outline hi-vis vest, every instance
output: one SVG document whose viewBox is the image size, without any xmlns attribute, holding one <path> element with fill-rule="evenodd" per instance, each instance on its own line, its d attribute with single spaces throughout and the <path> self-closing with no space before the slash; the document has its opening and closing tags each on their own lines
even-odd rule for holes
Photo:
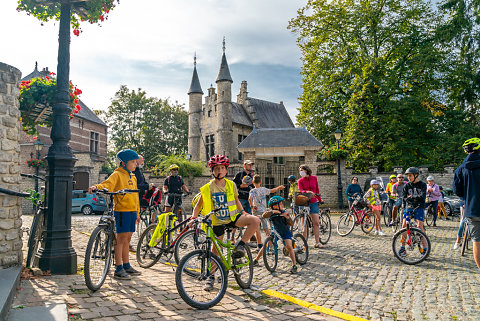
<svg viewBox="0 0 480 321">
<path fill-rule="evenodd" d="M 368 203 L 371 205 L 375 205 L 376 201 L 375 200 L 375 191 L 372 189 L 374 188 L 370 188 L 367 193 L 371 194 L 367 196 L 368 198 Z"/>
<path fill-rule="evenodd" d="M 234 221 L 238 214 L 237 208 L 235 200 L 234 189 L 234 182 L 225 178 L 226 184 L 226 191 L 228 211 L 230 216 L 230 220 Z M 199 189 L 202 195 L 203 207 L 201 211 L 202 215 L 207 215 L 213 209 L 212 204 L 212 197 L 210 188 L 210 184 L 213 183 L 213 179 L 208 183 Z M 213 226 L 219 225 L 228 224 L 228 222 L 222 222 L 214 215 L 211 216 Z"/>
</svg>

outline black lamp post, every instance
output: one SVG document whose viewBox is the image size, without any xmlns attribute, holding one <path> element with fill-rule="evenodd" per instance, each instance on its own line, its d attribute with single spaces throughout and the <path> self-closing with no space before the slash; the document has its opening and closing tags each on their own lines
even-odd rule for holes
<svg viewBox="0 0 480 321">
<path fill-rule="evenodd" d="M 337 172 L 338 180 L 338 187 L 337 185 L 338 193 L 338 204 L 340 209 L 344 209 L 343 200 L 343 190 L 341 178 L 341 172 L 340 159 L 337 160 L 338 164 L 338 168 Z M 338 128 L 334 133 L 335 138 L 337 142 L 337 149 L 339 149 L 339 143 L 342 135 L 342 131 Z"/>
<path fill-rule="evenodd" d="M 38 257 L 40 270 L 49 270 L 54 274 L 76 274 L 77 266 L 77 256 L 72 246 L 71 233 L 71 214 L 73 179 L 73 167 L 76 160 L 68 143 L 71 137 L 69 117 L 71 110 L 69 106 L 69 74 L 70 52 L 70 28 L 72 3 L 78 0 L 61 0 L 61 9 L 59 33 L 59 42 L 57 72 L 57 81 L 55 101 L 53 108 L 53 124 L 50 136 L 53 142 L 48 151 L 47 157 L 48 165 L 46 187 L 47 208 L 46 213 L 46 238 L 39 251 Z"/>
</svg>

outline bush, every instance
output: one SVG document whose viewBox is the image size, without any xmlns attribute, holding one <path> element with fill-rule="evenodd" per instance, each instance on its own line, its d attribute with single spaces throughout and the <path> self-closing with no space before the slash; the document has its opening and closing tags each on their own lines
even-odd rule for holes
<svg viewBox="0 0 480 321">
<path fill-rule="evenodd" d="M 154 160 L 155 166 L 149 168 L 154 176 L 167 176 L 170 174 L 168 170 L 170 165 L 175 164 L 179 166 L 179 175 L 186 177 L 191 177 L 202 176 L 205 166 L 203 162 L 195 162 L 186 160 L 184 155 L 172 155 L 168 156 L 164 155 L 161 155 Z"/>
</svg>

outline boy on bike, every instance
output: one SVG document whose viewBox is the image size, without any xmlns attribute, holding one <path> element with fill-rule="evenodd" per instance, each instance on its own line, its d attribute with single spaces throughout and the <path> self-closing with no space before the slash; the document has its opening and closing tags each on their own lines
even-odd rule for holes
<svg viewBox="0 0 480 321">
<path fill-rule="evenodd" d="M 243 208 L 238 198 L 238 193 L 237 188 L 234 182 L 225 178 L 227 174 L 230 163 L 227 157 L 223 155 L 215 155 L 210 158 L 208 164 L 214 177 L 211 181 L 200 188 L 201 195 L 193 211 L 192 219 L 196 219 L 201 211 L 202 215 L 207 215 L 214 209 L 222 209 L 216 212 L 211 216 L 213 231 L 219 240 L 223 240 L 226 227 L 247 227 L 241 239 L 236 246 L 232 254 L 234 260 L 245 256 L 244 250 L 242 249 L 258 228 L 260 224 L 259 218 L 248 214 Z M 213 273 L 206 283 L 204 290 L 209 291 L 213 289 L 215 279 Z M 211 248 L 214 254 L 218 254 L 215 248 Z"/>
<path fill-rule="evenodd" d="M 289 273 L 295 274 L 298 270 L 296 263 L 295 253 L 293 248 L 292 233 L 290 227 L 294 224 L 288 213 L 285 209 L 284 204 L 284 198 L 278 196 L 274 196 L 269 200 L 268 205 L 270 209 L 263 214 L 263 218 L 270 218 L 271 221 L 276 232 L 280 235 L 284 242 L 287 250 L 289 254 L 292 261 L 292 266 Z"/>
<path fill-rule="evenodd" d="M 386 234 L 382 230 L 380 220 L 381 206 L 381 202 L 378 189 L 379 187 L 379 181 L 373 179 L 370 183 L 370 188 L 364 195 L 364 200 L 368 203 L 374 214 L 375 218 L 375 224 L 376 228 L 375 235 L 383 236 Z"/>
<path fill-rule="evenodd" d="M 405 218 L 408 214 L 410 217 L 415 219 L 419 229 L 425 232 L 424 226 L 425 204 L 427 189 L 427 184 L 419 180 L 419 170 L 415 167 L 411 167 L 406 170 L 405 174 L 407 174 L 409 182 L 405 186 L 403 190 L 403 201 L 405 209 Z M 400 255 L 406 255 L 405 245 L 405 239 L 402 234 L 401 241 L 402 245 L 399 252 Z M 426 253 L 427 249 L 426 250 L 427 245 L 425 239 L 422 238 L 423 248 L 423 253 Z M 402 225 L 402 228 L 405 228 L 407 223 L 404 217 Z"/>
<path fill-rule="evenodd" d="M 177 164 L 172 164 L 169 168 L 170 175 L 165 179 L 163 187 L 163 193 L 167 195 L 168 194 L 172 193 L 173 194 L 181 194 L 183 189 L 183 191 L 188 194 L 190 192 L 184 183 L 182 176 L 178 175 L 179 173 L 179 168 Z M 182 205 L 182 197 L 175 197 L 172 195 L 168 195 L 165 202 L 165 212 L 170 212 L 175 204 L 178 206 Z"/>
<path fill-rule="evenodd" d="M 129 244 L 136 225 L 140 220 L 139 212 L 140 212 L 138 193 L 125 193 L 127 194 L 114 195 L 114 213 L 116 229 L 116 243 L 114 249 L 116 268 L 114 274 L 114 278 L 124 280 L 129 280 L 131 275 L 139 275 L 141 273 L 133 268 L 129 262 Z M 96 190 L 106 189 L 111 192 L 114 192 L 125 189 L 137 189 L 137 183 L 135 175 L 133 173 L 137 165 L 138 154 L 134 151 L 130 149 L 126 149 L 119 152 L 116 157 L 119 164 L 113 173 L 102 183 L 91 186 L 88 190 L 90 194 Z"/>
</svg>

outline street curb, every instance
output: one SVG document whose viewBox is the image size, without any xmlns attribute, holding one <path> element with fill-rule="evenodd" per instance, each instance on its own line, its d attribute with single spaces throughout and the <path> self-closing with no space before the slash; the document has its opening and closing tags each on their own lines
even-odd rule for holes
<svg viewBox="0 0 480 321">
<path fill-rule="evenodd" d="M 0 270 L 0 303 L 1 307 L 0 314 L 0 320 L 5 320 L 7 316 L 10 309 L 10 305 L 12 304 L 14 296 L 20 283 L 20 277 L 23 266 L 20 265 Z"/>
</svg>

